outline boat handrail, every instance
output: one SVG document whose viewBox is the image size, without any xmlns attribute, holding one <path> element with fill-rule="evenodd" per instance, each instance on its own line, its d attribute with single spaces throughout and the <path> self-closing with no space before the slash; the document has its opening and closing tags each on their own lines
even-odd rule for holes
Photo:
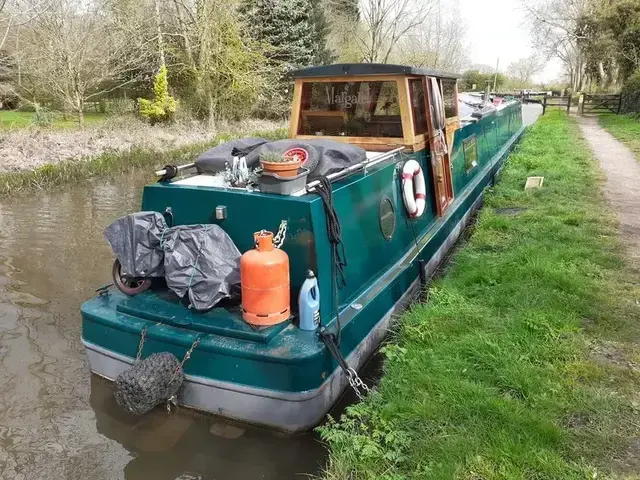
<svg viewBox="0 0 640 480">
<path fill-rule="evenodd" d="M 377 156 L 352 165 L 338 172 L 328 175 L 327 174 L 327 179 L 331 181 L 337 180 L 345 177 L 363 168 L 366 169 L 390 158 L 395 154 L 400 152 L 406 148 L 402 146 L 386 152 L 384 152 Z M 319 179 L 306 184 L 306 192 L 309 193 L 316 189 L 314 188 L 320 184 Z"/>
</svg>

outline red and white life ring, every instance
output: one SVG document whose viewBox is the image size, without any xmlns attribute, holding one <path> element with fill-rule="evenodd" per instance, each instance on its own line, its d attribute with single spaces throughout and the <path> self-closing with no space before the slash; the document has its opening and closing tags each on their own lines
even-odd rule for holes
<svg viewBox="0 0 640 480">
<path fill-rule="evenodd" d="M 410 218 L 415 218 L 419 217 L 424 213 L 426 206 L 426 190 L 424 176 L 419 164 L 416 160 L 409 160 L 403 165 L 402 178 L 403 198 L 406 210 Z"/>
</svg>

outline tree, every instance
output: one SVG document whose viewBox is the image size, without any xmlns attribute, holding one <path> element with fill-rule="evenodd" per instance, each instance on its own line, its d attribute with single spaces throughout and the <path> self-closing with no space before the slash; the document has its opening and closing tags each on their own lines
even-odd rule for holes
<svg viewBox="0 0 640 480">
<path fill-rule="evenodd" d="M 466 48 L 464 41 L 465 24 L 461 21 L 457 2 L 451 2 L 443 12 L 438 2 L 438 8 L 410 33 L 405 35 L 398 43 L 398 53 L 394 56 L 399 63 L 448 71 L 460 72 L 467 63 Z"/>
<path fill-rule="evenodd" d="M 104 0 L 49 0 L 45 10 L 26 24 L 21 34 L 21 49 L 17 57 L 24 77 L 28 77 L 28 82 L 23 82 L 20 88 L 22 93 L 34 97 L 34 89 L 45 90 L 65 109 L 76 112 L 80 126 L 84 124 L 84 108 L 87 101 L 142 79 L 137 67 L 149 54 L 148 49 L 132 52 L 129 46 L 129 40 L 106 13 Z M 27 83 L 35 87 L 31 90 Z"/>
<path fill-rule="evenodd" d="M 238 118 L 248 114 L 259 97 L 267 92 L 268 67 L 264 53 L 264 46 L 254 41 L 246 31 L 245 26 L 239 19 L 238 3 L 227 0 L 201 0 L 194 2 L 187 0 L 173 0 L 174 11 L 170 25 L 173 55 L 169 69 L 171 77 L 171 69 L 176 80 L 171 83 L 180 91 L 183 98 L 189 103 L 196 114 L 207 117 L 210 123 L 221 118 Z"/>
<path fill-rule="evenodd" d="M 508 66 L 507 71 L 508 74 L 514 82 L 514 87 L 525 87 L 529 86 L 534 75 L 542 70 L 544 64 L 536 54 L 523 58 L 513 62 Z"/>
<path fill-rule="evenodd" d="M 501 73 L 496 74 L 494 73 L 481 73 L 477 70 L 471 70 L 464 72 L 460 87 L 463 90 L 471 91 L 474 90 L 484 90 L 487 83 L 490 83 L 493 88 L 494 78 L 495 80 L 497 90 L 506 83 L 506 77 Z"/>
<path fill-rule="evenodd" d="M 537 4 L 533 4 L 527 0 L 522 0 L 522 5 L 528 13 L 530 21 L 530 30 L 532 34 L 534 46 L 547 58 L 557 57 L 564 65 L 573 91 L 579 91 L 583 87 L 586 62 L 579 45 L 579 40 L 585 35 L 580 28 L 580 20 L 591 8 L 593 0 L 543 0 Z"/>
<path fill-rule="evenodd" d="M 399 41 L 406 35 L 424 22 L 427 17 L 433 12 L 438 0 L 362 0 L 360 11 L 363 28 L 355 32 L 355 40 L 361 52 L 363 61 L 370 63 L 387 63 Z"/>
<path fill-rule="evenodd" d="M 341 62 L 346 63 L 358 63 L 362 61 L 362 53 L 360 47 L 353 41 L 356 36 L 362 37 L 362 25 L 360 19 L 360 12 L 358 0 L 324 0 L 321 5 L 326 13 L 325 17 L 328 19 L 329 29 L 327 37 L 327 43 L 334 56 Z"/>
<path fill-rule="evenodd" d="M 138 99 L 140 115 L 148 120 L 153 124 L 160 122 L 171 120 L 176 110 L 176 101 L 169 93 L 167 77 L 167 70 L 166 65 L 162 64 L 154 82 L 153 91 L 154 95 L 152 101 L 142 98 Z"/>
<path fill-rule="evenodd" d="M 267 46 L 266 56 L 272 63 L 281 65 L 286 71 L 294 68 L 308 66 L 325 61 L 330 57 L 326 47 L 327 23 L 323 13 L 316 2 L 312 2 L 308 0 L 249 0 L 243 7 L 247 25 L 253 39 Z"/>
<path fill-rule="evenodd" d="M 585 58 L 587 76 L 605 90 L 616 87 L 620 83 L 624 82 L 640 65 L 640 3 L 635 0 L 615 0 L 598 4 L 598 7 L 586 13 L 581 17 L 578 28 L 582 33 L 579 44 Z"/>
</svg>

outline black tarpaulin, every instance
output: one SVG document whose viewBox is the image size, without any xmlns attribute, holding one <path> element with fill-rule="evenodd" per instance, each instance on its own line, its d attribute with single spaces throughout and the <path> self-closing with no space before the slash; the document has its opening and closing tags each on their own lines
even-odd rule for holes
<svg viewBox="0 0 640 480">
<path fill-rule="evenodd" d="M 208 310 L 224 298 L 231 297 L 235 288 L 240 284 L 240 272 L 239 265 L 241 254 L 231 239 L 219 225 L 190 225 L 173 227 L 165 233 L 163 247 L 165 255 L 164 269 L 167 286 L 182 299 L 187 294 L 191 306 L 197 310 Z"/>
<path fill-rule="evenodd" d="M 127 215 L 116 220 L 105 229 L 104 235 L 122 266 L 122 273 L 134 277 L 162 277 L 164 273 L 164 256 L 161 245 L 163 232 L 167 229 L 166 221 L 161 213 L 149 211 L 145 211 Z"/>
</svg>

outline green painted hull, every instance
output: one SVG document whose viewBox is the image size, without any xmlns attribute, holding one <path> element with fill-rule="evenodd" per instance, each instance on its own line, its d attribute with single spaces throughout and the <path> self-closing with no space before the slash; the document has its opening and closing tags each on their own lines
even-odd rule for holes
<svg viewBox="0 0 640 480">
<path fill-rule="evenodd" d="M 346 385 L 337 364 L 315 332 L 302 331 L 289 322 L 258 331 L 243 322 L 238 307 L 220 307 L 206 313 L 191 312 L 164 290 L 152 290 L 131 298 L 114 291 L 92 299 L 82 305 L 83 341 L 87 347 L 92 371 L 112 379 L 134 359 L 143 327 L 149 328 L 142 356 L 168 350 L 181 359 L 198 334 L 201 341 L 184 368 L 188 380 L 197 386 L 186 388 L 180 403 L 218 414 L 287 430 L 310 428 L 322 418 Z M 420 266 L 433 271 L 501 166 L 504 159 L 523 131 L 520 104 L 513 104 L 475 124 L 466 125 L 457 132 L 451 154 L 455 200 L 442 218 L 436 216 L 428 151 L 398 155 L 364 172 L 352 175 L 334 185 L 334 204 L 341 222 L 346 255 L 347 286 L 340 290 L 341 352 L 357 369 L 381 341 L 392 312 L 407 301 L 409 293 L 417 288 Z M 323 206 L 317 194 L 289 197 L 207 187 L 178 186 L 168 183 L 145 186 L 142 209 L 160 211 L 171 206 L 175 224 L 215 223 L 214 207 L 225 204 L 229 217 L 219 223 L 243 252 L 253 246 L 253 232 L 263 229 L 274 230 L 284 218 L 288 221 L 289 233 L 282 249 L 290 256 L 292 299 L 296 297 L 308 268 L 317 272 L 320 289 L 322 323 L 330 329 L 338 328 L 332 311 L 330 253 Z M 426 173 L 428 209 L 420 219 L 408 220 L 402 203 L 399 169 L 407 158 L 416 158 Z M 396 229 L 390 241 L 382 234 L 378 209 L 383 198 L 388 197 L 395 207 Z M 473 134 L 477 138 L 478 166 L 466 172 L 462 142 Z"/>
</svg>

